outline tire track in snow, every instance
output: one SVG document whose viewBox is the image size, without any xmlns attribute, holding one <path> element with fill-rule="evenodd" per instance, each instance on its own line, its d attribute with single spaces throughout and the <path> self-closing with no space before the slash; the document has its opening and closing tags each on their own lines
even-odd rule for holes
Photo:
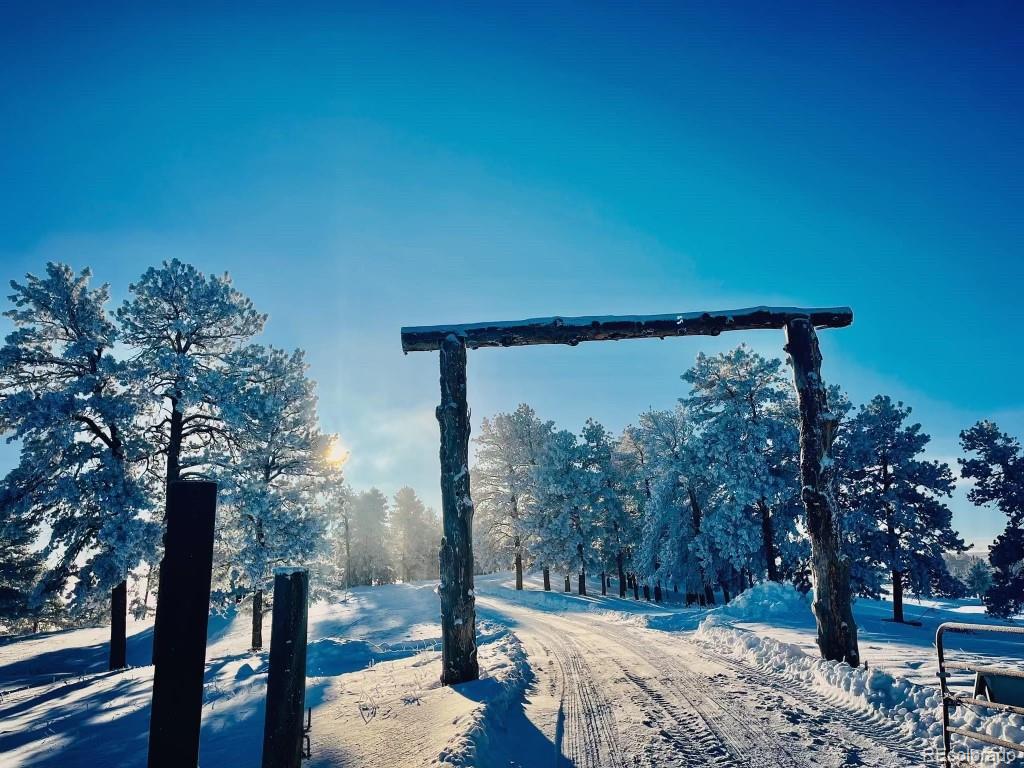
<svg viewBox="0 0 1024 768">
<path fill-rule="evenodd" d="M 907 766 L 923 764 L 922 751 L 906 747 L 908 737 L 890 720 L 875 713 L 867 714 L 865 710 L 852 712 L 839 697 L 826 694 L 809 686 L 805 681 L 787 675 L 781 680 L 745 662 L 721 653 L 700 644 L 701 653 L 735 672 L 740 680 L 768 690 L 783 702 L 788 698 L 794 699 L 806 707 L 808 717 L 812 718 L 815 725 L 821 726 L 833 738 L 837 731 L 843 735 L 844 739 L 861 751 L 872 752 L 887 751 L 891 753 L 890 759 L 880 765 Z"/>
<path fill-rule="evenodd" d="M 492 610 L 509 617 L 538 667 L 548 671 L 548 680 L 538 680 L 539 691 L 548 693 L 549 712 L 558 711 L 554 742 L 561 756 L 554 764 L 579 768 L 618 768 L 625 766 L 672 768 L 838 768 L 842 766 L 921 766 L 921 754 L 909 746 L 896 725 L 807 688 L 805 684 L 752 667 L 700 645 L 683 634 L 663 632 L 616 623 L 594 614 L 545 612 L 509 601 L 488 599 L 484 601 Z M 532 719 L 543 713 L 534 709 Z"/>
<path fill-rule="evenodd" d="M 618 740 L 618 728 L 611 703 L 595 685 L 595 675 L 577 648 L 560 635 L 534 625 L 519 635 L 533 635 L 553 664 L 549 663 L 549 670 L 554 666 L 561 684 L 549 679 L 549 690 L 557 687 L 560 703 L 556 727 L 555 746 L 574 768 L 600 768 L 604 766 L 623 766 L 627 763 Z"/>
</svg>

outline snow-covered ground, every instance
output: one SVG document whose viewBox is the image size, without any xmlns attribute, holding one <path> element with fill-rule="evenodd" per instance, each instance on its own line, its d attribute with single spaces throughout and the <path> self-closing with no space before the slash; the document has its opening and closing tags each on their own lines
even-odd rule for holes
<svg viewBox="0 0 1024 768">
<path fill-rule="evenodd" d="M 438 602 L 434 583 L 354 589 L 344 605 L 317 604 L 310 609 L 306 702 L 313 707 L 312 766 L 471 764 L 491 721 L 520 697 L 530 675 L 519 641 L 503 627 L 485 620 L 480 622 L 480 662 L 485 678 L 463 687 L 440 687 Z M 129 623 L 129 671 L 105 672 L 108 629 L 87 629 L 25 637 L 0 645 L 0 766 L 52 766 L 56 768 L 94 768 L 98 765 L 145 766 L 152 678 L 151 621 Z M 200 765 L 258 766 L 263 727 L 267 653 L 249 653 L 250 616 L 210 617 Z M 270 638 L 270 615 L 266 617 L 263 637 Z"/>
<path fill-rule="evenodd" d="M 709 611 L 600 596 L 597 582 L 590 597 L 542 591 L 537 576 L 527 579 L 527 591 L 515 592 L 507 573 L 477 579 L 482 681 L 440 688 L 438 604 L 432 583 L 356 589 L 345 604 L 312 606 L 310 613 L 307 701 L 313 707 L 312 766 L 514 765 L 633 766 L 757 765 L 764 766 L 921 766 L 938 743 L 934 627 L 943 620 L 986 620 L 975 604 L 935 602 L 908 604 L 908 618 L 920 618 L 921 628 L 885 622 L 890 604 L 860 600 L 855 607 L 867 671 L 819 661 L 814 646 L 814 624 L 807 605 L 793 590 L 770 584 L 745 593 L 730 605 Z M 152 626 L 142 622 L 130 625 L 129 671 L 105 673 L 106 629 L 91 629 L 21 638 L 0 647 L 0 766 L 144 766 L 152 668 L 147 666 Z M 201 753 L 201 765 L 256 766 L 260 753 L 267 655 L 248 653 L 248 615 L 211 619 Z M 1024 738 L 1024 718 L 1013 716 L 992 721 L 986 730 L 1004 739 Z M 1005 642 L 965 647 L 1020 663 L 1022 646 Z"/>
</svg>

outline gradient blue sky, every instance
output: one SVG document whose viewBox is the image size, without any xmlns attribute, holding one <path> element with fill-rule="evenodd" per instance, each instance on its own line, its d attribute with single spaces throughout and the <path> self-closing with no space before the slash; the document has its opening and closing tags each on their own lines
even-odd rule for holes
<svg viewBox="0 0 1024 768">
<path fill-rule="evenodd" d="M 113 284 L 118 303 L 143 267 L 173 256 L 231 275 L 270 317 L 265 341 L 306 348 L 320 387 L 323 422 L 353 449 L 348 474 L 356 486 L 411 484 L 436 505 L 436 354 L 400 354 L 399 326 L 543 315 L 674 312 L 772 303 L 853 306 L 855 325 L 822 334 L 826 376 L 862 401 L 881 391 L 906 400 L 934 438 L 934 456 L 955 458 L 957 431 L 984 416 L 1024 435 L 1021 353 L 1024 204 L 1022 85 L 1024 6 L 1018 3 L 668 3 L 391 4 L 177 4 L 5 3 L 0 15 L 0 261 L 4 280 L 62 259 Z M 781 331 L 724 337 L 475 352 L 468 363 L 474 420 L 524 400 L 571 429 L 591 414 L 617 430 L 648 406 L 667 407 L 685 391 L 678 377 L 699 349 L 714 351 L 744 340 L 765 353 L 781 355 Z M 956 522 L 969 539 L 987 540 L 1004 525 L 1000 514 L 970 508 L 958 491 Z"/>
</svg>

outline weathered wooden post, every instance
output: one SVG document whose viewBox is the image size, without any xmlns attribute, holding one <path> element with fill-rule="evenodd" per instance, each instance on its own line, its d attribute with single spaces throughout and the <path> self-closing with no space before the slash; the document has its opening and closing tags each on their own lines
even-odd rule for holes
<svg viewBox="0 0 1024 768">
<path fill-rule="evenodd" d="M 262 768 L 299 768 L 303 751 L 307 633 L 308 571 L 303 568 L 277 568 L 275 572 L 272 621 L 264 737 L 262 759 Z"/>
<path fill-rule="evenodd" d="M 165 546 L 157 604 L 153 655 L 155 664 L 148 758 L 148 768 L 193 768 L 198 764 L 214 532 L 217 486 L 215 482 L 177 481 L 168 484 L 167 515 Z"/>
<path fill-rule="evenodd" d="M 466 363 L 465 342 L 453 334 L 447 334 L 440 346 L 440 378 L 441 402 L 436 412 L 440 428 L 440 452 L 443 528 L 443 536 L 439 555 L 442 638 L 442 685 L 449 685 L 477 679 L 479 674 L 475 633 L 475 602 L 473 568 L 472 533 L 473 503 L 471 499 L 468 460 L 470 425 L 467 400 Z"/>
<path fill-rule="evenodd" d="M 800 471 L 803 502 L 806 510 L 809 536 L 811 540 L 811 567 L 814 583 L 813 609 L 817 626 L 817 643 L 824 658 L 848 663 L 855 667 L 860 664 L 856 625 L 852 611 L 848 561 L 842 549 L 839 512 L 834 495 L 831 451 L 837 420 L 828 408 L 826 388 L 822 380 L 820 369 L 822 359 L 814 326 L 809 317 L 795 317 L 786 323 L 786 350 L 792 361 L 800 415 Z"/>
<path fill-rule="evenodd" d="M 112 603 L 111 610 L 111 621 L 109 663 L 109 670 L 121 669 L 127 666 L 126 651 L 127 594 L 127 582 L 123 580 L 112 589 L 111 596 Z"/>
</svg>

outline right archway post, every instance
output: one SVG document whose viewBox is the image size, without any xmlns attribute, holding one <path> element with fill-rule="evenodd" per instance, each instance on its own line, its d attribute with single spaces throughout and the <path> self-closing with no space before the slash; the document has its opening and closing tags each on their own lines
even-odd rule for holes
<svg viewBox="0 0 1024 768">
<path fill-rule="evenodd" d="M 800 470 L 801 496 L 806 511 L 808 531 L 811 542 L 811 568 L 814 586 L 813 611 L 817 627 L 817 643 L 823 657 L 856 666 L 860 664 L 856 624 L 852 613 L 849 562 L 842 548 L 841 518 L 834 492 L 832 447 L 838 422 L 827 403 L 827 391 L 820 372 L 822 359 L 816 332 L 809 317 L 796 317 L 786 321 L 786 350 L 791 359 L 800 415 Z"/>
</svg>

